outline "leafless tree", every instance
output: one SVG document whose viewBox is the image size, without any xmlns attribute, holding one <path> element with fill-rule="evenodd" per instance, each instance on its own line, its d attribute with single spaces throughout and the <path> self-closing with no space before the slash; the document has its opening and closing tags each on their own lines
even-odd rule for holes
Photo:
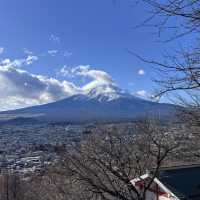
<svg viewBox="0 0 200 200">
<path fill-rule="evenodd" d="M 151 26 L 157 29 L 160 37 L 163 30 L 171 34 L 164 42 L 172 42 L 178 38 L 185 39 L 189 45 L 178 49 L 173 53 L 163 55 L 163 61 L 145 58 L 130 51 L 133 54 L 139 59 L 153 67 L 157 73 L 154 78 L 154 80 L 159 86 L 152 97 L 158 100 L 163 96 L 170 98 L 175 104 L 181 105 L 185 109 L 180 109 L 179 118 L 184 125 L 184 130 L 190 137 L 191 144 L 188 144 L 188 148 L 193 149 L 192 153 L 197 152 L 195 156 L 199 157 L 200 125 L 199 116 L 200 118 L 200 48 L 199 44 L 200 22 L 200 0 L 168 0 L 164 1 L 158 0 L 141 0 L 140 2 L 150 5 L 151 14 L 150 17 L 143 22 L 140 26 Z M 197 150 L 193 150 L 195 146 Z M 191 42 L 191 38 L 194 42 Z"/>
<path fill-rule="evenodd" d="M 171 31 L 172 35 L 171 36 L 167 41 L 171 41 L 180 37 L 182 37 L 189 34 L 197 34 L 199 33 L 200 23 L 200 1 L 198 0 L 168 0 L 164 1 L 158 0 L 143 0 L 139 2 L 141 2 L 145 3 L 149 5 L 150 5 L 151 10 L 149 18 L 145 19 L 141 25 L 143 26 L 145 25 L 152 26 L 158 29 L 159 33 L 160 33 L 165 30 L 166 31 Z M 157 17 L 159 17 L 159 20 L 157 20 Z M 156 19 L 155 21 L 153 20 Z"/>
<path fill-rule="evenodd" d="M 2 171 L 4 172 L 0 174 L 0 199 L 3 200 L 22 200 L 23 198 L 22 186 L 20 178 L 17 174 L 13 173 L 12 174 L 9 170 Z"/>
<path fill-rule="evenodd" d="M 83 140 L 78 146 L 76 145 L 66 152 L 63 152 L 63 159 L 57 167 L 48 172 L 48 184 L 46 184 L 48 189 L 53 188 L 54 194 L 60 195 L 58 199 L 80 199 L 84 200 L 88 199 L 95 200 L 110 200 L 114 199 L 125 200 L 144 200 L 146 192 L 151 185 L 154 178 L 158 175 L 160 168 L 164 163 L 168 157 L 178 149 L 180 139 L 174 139 L 174 130 L 169 128 L 168 126 L 164 126 L 159 123 L 153 123 L 148 120 L 136 124 L 134 134 L 126 134 L 119 132 L 116 128 L 101 134 L 93 134 Z M 151 179 L 145 186 L 144 190 L 141 194 L 134 185 L 129 181 L 147 172 L 145 170 L 152 170 Z M 47 199 L 53 199 L 55 197 Z"/>
<path fill-rule="evenodd" d="M 176 95 L 178 95 L 178 99 L 185 104 L 185 98 L 183 102 L 182 94 L 185 93 L 184 96 L 190 97 L 190 107 L 192 102 L 193 106 L 199 105 L 199 95 L 198 95 L 200 87 L 200 48 L 199 44 L 200 18 L 200 0 L 168 0 L 164 1 L 158 0 L 143 0 L 139 2 L 145 3 L 149 5 L 151 10 L 151 14 L 149 18 L 145 20 L 141 25 L 150 25 L 156 28 L 159 32 L 172 30 L 172 36 L 167 39 L 167 41 L 171 41 L 174 39 L 187 35 L 191 36 L 185 38 L 188 42 L 188 47 L 183 47 L 172 54 L 165 54 L 163 58 L 163 62 L 158 61 L 150 59 L 146 59 L 141 56 L 133 54 L 143 61 L 148 63 L 157 69 L 158 75 L 156 79 L 155 77 L 155 82 L 160 86 L 158 91 L 156 91 L 156 98 L 161 96 L 175 91 Z M 190 39 L 196 40 L 194 45 L 191 44 Z"/>
<path fill-rule="evenodd" d="M 182 121 L 187 122 L 191 122 L 197 125 L 199 124 L 200 104 L 200 48 L 199 44 L 200 14 L 200 0 L 168 0 L 164 1 L 158 0 L 143 0 L 139 1 L 149 5 L 151 10 L 151 14 L 149 18 L 145 20 L 141 25 L 143 26 L 148 25 L 155 27 L 159 31 L 159 36 L 162 31 L 171 31 L 171 36 L 166 40 L 171 42 L 180 37 L 185 37 L 185 40 L 188 41 L 188 46 L 177 49 L 177 51 L 171 54 L 167 54 L 163 55 L 163 61 L 160 61 L 151 59 L 147 59 L 130 51 L 133 54 L 142 61 L 147 63 L 154 68 L 157 73 L 154 78 L 154 81 L 159 85 L 152 98 L 159 100 L 162 96 L 166 96 L 175 103 L 187 108 L 188 109 L 183 109 L 180 115 L 183 118 Z M 192 45 L 191 38 L 195 41 Z"/>
</svg>

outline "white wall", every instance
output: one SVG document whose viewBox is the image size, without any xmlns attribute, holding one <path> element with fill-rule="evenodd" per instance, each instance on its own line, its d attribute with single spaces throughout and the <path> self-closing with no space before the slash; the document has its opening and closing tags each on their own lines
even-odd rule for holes
<svg viewBox="0 0 200 200">
<path fill-rule="evenodd" d="M 157 200 L 157 198 L 156 194 L 150 191 L 147 191 L 146 194 L 146 200 Z M 174 198 L 170 198 L 169 196 L 169 198 L 164 196 L 159 196 L 159 200 L 174 200 Z"/>
</svg>

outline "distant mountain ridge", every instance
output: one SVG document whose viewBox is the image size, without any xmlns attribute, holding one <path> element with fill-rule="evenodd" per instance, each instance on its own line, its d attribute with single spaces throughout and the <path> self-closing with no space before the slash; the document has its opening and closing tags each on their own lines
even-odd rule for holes
<svg viewBox="0 0 200 200">
<path fill-rule="evenodd" d="M 10 115 L 18 117 L 23 117 L 27 115 L 29 116 L 34 115 L 36 119 L 41 121 L 56 122 L 72 122 L 76 123 L 89 122 L 105 122 L 128 121 L 133 120 L 137 118 L 148 116 L 153 116 L 157 115 L 161 117 L 166 117 L 175 114 L 176 110 L 176 106 L 169 104 L 162 104 L 146 100 L 136 97 L 131 94 L 127 92 L 122 90 L 114 85 L 100 85 L 90 90 L 80 94 L 77 94 L 55 102 L 26 108 L 9 111 L 5 111 L 0 113 L 0 115 Z"/>
</svg>

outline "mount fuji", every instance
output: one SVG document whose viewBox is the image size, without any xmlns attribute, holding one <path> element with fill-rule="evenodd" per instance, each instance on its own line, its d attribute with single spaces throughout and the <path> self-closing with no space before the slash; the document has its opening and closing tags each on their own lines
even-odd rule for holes
<svg viewBox="0 0 200 200">
<path fill-rule="evenodd" d="M 100 85 L 96 87 L 86 91 L 73 95 L 61 100 L 51 103 L 31 107 L 8 111 L 1 112 L 0 117 L 4 116 L 18 118 L 32 118 L 36 119 L 40 121 L 53 122 L 68 122 L 73 123 L 96 122 L 114 122 L 129 121 L 133 120 L 147 116 L 151 116 L 168 117 L 175 114 L 177 107 L 171 104 L 158 103 L 142 99 L 131 94 L 117 87 L 116 85 L 111 84 L 109 85 Z"/>
</svg>

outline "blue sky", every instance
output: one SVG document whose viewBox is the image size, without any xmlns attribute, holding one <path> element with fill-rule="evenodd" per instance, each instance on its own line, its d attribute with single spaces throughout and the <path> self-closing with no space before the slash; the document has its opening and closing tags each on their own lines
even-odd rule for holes
<svg viewBox="0 0 200 200">
<path fill-rule="evenodd" d="M 80 76 L 62 76 L 59 72 L 62 68 L 71 69 L 80 66 L 85 66 L 90 65 L 90 69 L 94 69 L 105 72 L 123 89 L 127 90 L 133 93 L 144 94 L 151 93 L 155 85 L 152 80 L 154 73 L 152 67 L 140 61 L 126 51 L 128 49 L 145 57 L 162 60 L 162 55 L 165 51 L 172 52 L 179 46 L 184 45 L 184 40 L 180 40 L 170 43 L 163 43 L 157 42 L 158 36 L 155 29 L 142 27 L 137 29 L 133 28 L 143 21 L 149 14 L 149 7 L 141 5 L 135 7 L 132 0 L 119 0 L 115 1 L 111 0 L 28 0 L 2 0 L 0 4 L 0 55 L 1 65 L 13 67 L 18 70 L 25 71 L 33 76 L 38 75 L 51 77 L 59 81 L 69 80 L 77 84 L 83 84 L 82 80 Z M 5 84 L 1 89 L 11 90 L 9 94 L 5 94 L 2 98 L 6 98 L 13 92 L 4 81 L 12 82 L 13 74 L 10 79 L 7 72 L 7 76 L 0 79 L 1 84 Z M 162 40 L 168 37 L 167 33 L 162 33 Z M 14 81 L 15 85 L 21 84 L 17 80 Z M 12 96 L 12 102 L 14 101 Z"/>
</svg>

